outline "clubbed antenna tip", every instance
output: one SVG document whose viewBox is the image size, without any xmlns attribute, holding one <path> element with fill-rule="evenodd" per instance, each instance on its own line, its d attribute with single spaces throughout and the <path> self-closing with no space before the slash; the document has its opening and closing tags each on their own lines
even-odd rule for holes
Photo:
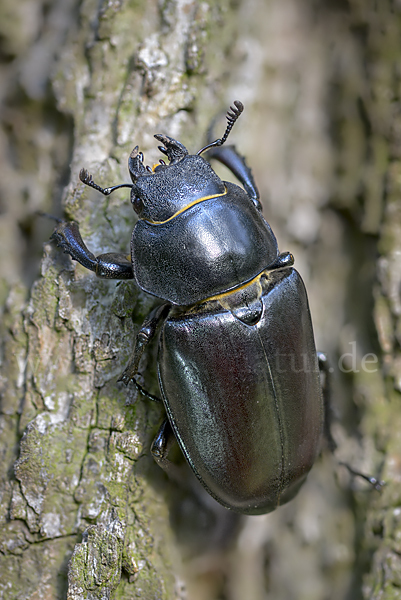
<svg viewBox="0 0 401 600">
<path fill-rule="evenodd" d="M 204 147 L 196 153 L 199 155 L 209 148 L 223 145 L 226 141 L 235 123 L 238 119 L 244 109 L 244 105 L 239 101 L 237 100 L 233 102 L 234 106 L 230 106 L 226 116 L 227 122 L 227 126 L 223 137 L 218 139 Z"/>
<path fill-rule="evenodd" d="M 132 184 L 123 184 L 107 188 L 103 188 L 94 182 L 91 174 L 84 168 L 82 168 L 79 173 L 79 179 L 86 185 L 98 191 L 106 196 L 110 195 L 114 190 L 124 187 L 128 187 L 132 188 Z"/>
<path fill-rule="evenodd" d="M 227 125 L 226 130 L 223 136 L 220 141 L 222 142 L 217 145 L 223 145 L 227 139 L 228 136 L 232 128 L 244 109 L 243 104 L 239 101 L 234 101 L 234 107 L 230 106 L 230 108 L 227 112 L 226 118 L 227 120 Z"/>
<path fill-rule="evenodd" d="M 88 171 L 84 168 L 82 168 L 79 173 L 79 178 L 81 181 L 82 182 L 87 185 L 91 185 L 92 179 L 92 177 Z"/>
</svg>

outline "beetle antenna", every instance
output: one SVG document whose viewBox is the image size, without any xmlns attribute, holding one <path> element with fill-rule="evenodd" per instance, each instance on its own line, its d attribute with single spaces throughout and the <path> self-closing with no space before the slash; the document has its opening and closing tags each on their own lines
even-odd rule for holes
<svg viewBox="0 0 401 600">
<path fill-rule="evenodd" d="M 86 185 L 98 191 L 104 195 L 107 196 L 117 189 L 125 187 L 133 188 L 133 184 L 122 184 L 107 188 L 103 188 L 98 185 L 94 182 L 91 174 L 84 168 L 80 170 L 79 176 L 80 180 Z"/>
<path fill-rule="evenodd" d="M 197 152 L 197 156 L 201 154 L 206 150 L 212 147 L 219 146 L 223 145 L 226 141 L 235 123 L 238 119 L 244 109 L 243 104 L 239 101 L 234 101 L 234 107 L 230 105 L 230 108 L 227 112 L 226 118 L 227 120 L 227 126 L 223 137 L 218 139 L 202 148 L 201 150 Z"/>
</svg>

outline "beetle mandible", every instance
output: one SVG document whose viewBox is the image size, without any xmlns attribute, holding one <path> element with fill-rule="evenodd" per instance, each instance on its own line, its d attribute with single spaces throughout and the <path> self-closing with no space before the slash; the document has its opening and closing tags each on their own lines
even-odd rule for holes
<svg viewBox="0 0 401 600">
<path fill-rule="evenodd" d="M 193 155 L 178 141 L 160 133 L 154 137 L 164 145 L 158 147 L 169 159 L 152 168 L 145 166 L 143 154 L 135 147 L 127 161 L 132 183 L 101 189 L 85 169 L 80 172 L 80 181 L 106 195 L 122 187 L 131 187 L 131 203 L 139 218 L 132 232 L 131 261 L 122 253 L 108 253 L 95 257 L 86 247 L 75 222 L 59 221 L 52 237 L 72 258 L 101 277 L 111 279 L 133 279 L 142 290 L 163 301 L 149 314 L 138 333 L 132 358 L 120 379 L 127 385 L 131 380 L 146 397 L 163 403 L 167 414 L 152 445 L 152 453 L 157 463 L 168 471 L 170 463 L 167 457 L 171 440 L 175 437 L 195 475 L 210 494 L 225 507 L 246 514 L 268 513 L 293 498 L 303 483 L 319 452 L 325 418 L 325 391 L 321 386 L 319 369 L 325 369 L 325 357 L 316 353 L 307 295 L 301 277 L 293 267 L 294 258 L 289 252 L 279 253 L 276 238 L 263 216 L 258 192 L 251 171 L 233 145 L 222 147 L 244 107 L 237 100 L 227 113 L 227 126 L 223 136 Z M 158 375 L 162 400 L 146 392 L 135 379 L 140 359 L 146 347 L 159 330 Z M 222 181 L 201 154 L 206 150 L 231 170 L 243 187 Z"/>
</svg>

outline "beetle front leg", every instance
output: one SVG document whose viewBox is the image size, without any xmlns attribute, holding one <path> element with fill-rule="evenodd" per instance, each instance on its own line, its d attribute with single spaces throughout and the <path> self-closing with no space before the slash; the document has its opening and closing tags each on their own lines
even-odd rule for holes
<svg viewBox="0 0 401 600">
<path fill-rule="evenodd" d="M 160 401 L 158 398 L 148 393 L 136 382 L 135 377 L 138 371 L 139 363 L 145 349 L 154 337 L 160 324 L 166 319 L 170 310 L 170 303 L 165 303 L 153 309 L 143 323 L 136 337 L 135 349 L 132 357 L 128 365 L 121 376 L 119 380 L 128 385 L 130 381 L 133 381 L 140 392 L 151 400 L 156 401 Z"/>
<path fill-rule="evenodd" d="M 222 163 L 230 170 L 243 186 L 246 192 L 259 211 L 262 211 L 262 207 L 259 199 L 260 195 L 254 180 L 251 169 L 247 165 L 244 157 L 239 154 L 234 145 L 215 147 L 208 150 L 208 157 L 215 159 Z"/>
<path fill-rule="evenodd" d="M 51 237 L 52 240 L 56 241 L 57 245 L 83 266 L 92 271 L 99 277 L 103 278 L 124 280 L 133 278 L 133 272 L 130 258 L 121 253 L 110 253 L 102 254 L 96 257 L 89 251 L 82 239 L 77 222 L 59 221 Z"/>
</svg>

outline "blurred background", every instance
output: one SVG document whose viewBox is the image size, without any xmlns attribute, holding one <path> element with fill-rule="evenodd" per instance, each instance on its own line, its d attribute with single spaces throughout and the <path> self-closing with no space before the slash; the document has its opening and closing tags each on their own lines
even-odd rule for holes
<svg viewBox="0 0 401 600">
<path fill-rule="evenodd" d="M 398 1 L 322 0 L 115 0 L 96 2 L 89 0 L 0 0 L 0 257 L 2 445 L 2 473 L 0 598 L 124 598 L 214 600 L 344 600 L 400 598 L 401 572 L 398 526 L 400 505 L 399 400 L 401 377 L 399 315 L 401 311 L 400 109 L 401 5 Z M 194 153 L 204 144 L 207 129 L 217 114 L 216 135 L 225 130 L 224 112 L 238 98 L 246 109 L 229 137 L 252 168 L 266 216 L 277 237 L 280 251 L 290 251 L 307 287 L 318 349 L 327 352 L 333 367 L 333 433 L 339 447 L 334 456 L 324 451 L 296 499 L 269 515 L 244 518 L 222 509 L 203 496 L 183 495 L 152 464 L 147 448 L 161 418 L 159 409 L 135 403 L 135 392 L 117 387 L 116 378 L 128 359 L 135 332 L 154 301 L 125 284 L 98 281 L 48 243 L 53 225 L 37 211 L 77 220 L 93 253 L 128 249 L 134 218 L 126 190 L 105 199 L 78 182 L 79 168 L 88 168 L 100 186 L 128 182 L 127 156 L 138 143 L 148 165 L 160 159 L 153 134 L 160 131 L 179 139 Z M 88 526 L 113 532 L 114 576 L 90 578 L 67 564 Z M 388 484 L 381 495 L 361 480 L 351 479 L 341 460 L 368 474 L 384 478 Z M 142 365 L 147 385 L 157 393 L 153 350 Z M 138 452 L 128 451 L 121 440 L 128 430 L 127 444 L 138 444 Z M 234 180 L 223 167 L 215 165 L 221 178 Z M 116 513 L 126 537 L 115 534 Z"/>
</svg>

